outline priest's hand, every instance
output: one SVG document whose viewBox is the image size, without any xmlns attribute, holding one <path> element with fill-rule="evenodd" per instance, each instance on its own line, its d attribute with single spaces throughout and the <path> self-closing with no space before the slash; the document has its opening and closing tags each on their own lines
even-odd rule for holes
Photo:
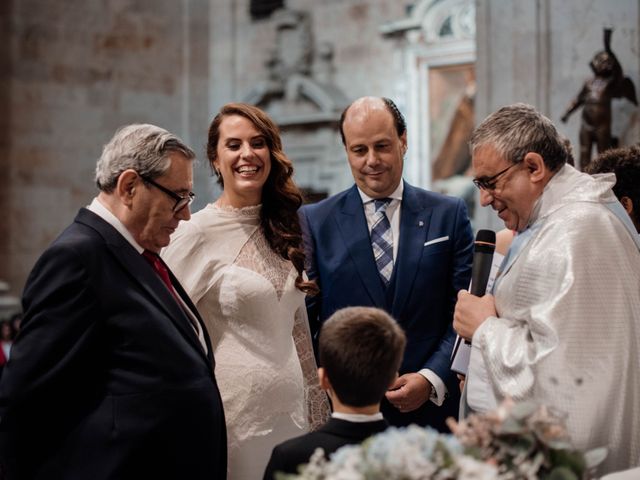
<svg viewBox="0 0 640 480">
<path fill-rule="evenodd" d="M 466 377 L 465 375 L 457 374 L 457 378 L 459 382 L 459 387 L 461 393 L 463 391 L 466 379 Z"/>
<path fill-rule="evenodd" d="M 487 294 L 482 297 L 478 297 L 469 293 L 465 290 L 461 290 L 458 294 L 457 302 L 455 308 L 453 320 L 453 326 L 458 335 L 468 340 L 470 340 L 478 327 L 490 316 L 497 316 L 495 305 L 495 300 L 492 295 Z"/>
<path fill-rule="evenodd" d="M 407 373 L 397 378 L 386 393 L 386 399 L 401 412 L 406 413 L 417 409 L 427 401 L 430 397 L 432 389 L 432 384 L 422 375 L 418 373 Z"/>
</svg>

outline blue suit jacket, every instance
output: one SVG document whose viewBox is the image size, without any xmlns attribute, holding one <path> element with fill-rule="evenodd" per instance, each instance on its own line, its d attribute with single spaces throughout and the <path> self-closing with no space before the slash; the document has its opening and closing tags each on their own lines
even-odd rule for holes
<svg viewBox="0 0 640 480">
<path fill-rule="evenodd" d="M 400 373 L 417 372 L 424 367 L 432 370 L 446 383 L 451 396 L 440 409 L 430 401 L 416 412 L 402 414 L 383 403 L 383 412 L 391 424 L 400 425 L 413 422 L 431 425 L 442 430 L 446 416 L 457 416 L 458 385 L 449 367 L 455 334 L 452 328 L 452 320 L 457 291 L 469 286 L 473 251 L 473 237 L 465 205 L 461 199 L 446 196 L 413 187 L 405 182 L 401 210 L 399 244 L 391 281 L 386 290 L 382 284 L 374 259 L 362 201 L 356 186 L 316 204 L 304 206 L 301 210 L 301 222 L 304 235 L 308 276 L 316 280 L 321 290 L 320 295 L 309 299 L 307 306 L 312 332 L 317 333 L 322 322 L 338 309 L 349 306 L 374 306 L 386 310 L 401 324 L 407 336 L 407 345 Z"/>
</svg>

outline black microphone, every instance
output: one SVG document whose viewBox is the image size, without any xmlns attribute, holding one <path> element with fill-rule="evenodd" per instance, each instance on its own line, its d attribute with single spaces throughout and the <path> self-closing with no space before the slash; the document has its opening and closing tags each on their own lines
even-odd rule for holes
<svg viewBox="0 0 640 480">
<path fill-rule="evenodd" d="M 496 235 L 494 231 L 490 230 L 478 230 L 474 244 L 474 252 L 472 270 L 472 278 L 470 288 L 470 293 L 481 298 L 485 294 L 489 277 L 491 270 L 496 240 Z"/>
<path fill-rule="evenodd" d="M 495 232 L 491 230 L 478 230 L 474 244 L 474 252 L 472 268 L 472 278 L 469 292 L 474 295 L 480 297 L 484 296 L 487 286 L 491 270 L 495 248 L 496 238 Z M 459 374 L 467 375 L 468 368 L 471 351 L 471 342 L 457 335 L 452 355 L 450 369 Z"/>
</svg>

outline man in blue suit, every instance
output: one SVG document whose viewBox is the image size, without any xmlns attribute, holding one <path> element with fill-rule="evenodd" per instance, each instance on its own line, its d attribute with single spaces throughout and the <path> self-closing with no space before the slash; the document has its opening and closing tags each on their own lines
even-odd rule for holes
<svg viewBox="0 0 640 480">
<path fill-rule="evenodd" d="M 318 283 L 322 293 L 309 300 L 307 307 L 312 331 L 317 332 L 321 323 L 338 309 L 349 306 L 374 306 L 386 310 L 401 324 L 407 336 L 407 345 L 398 378 L 387 393 L 382 405 L 383 414 L 390 424 L 399 426 L 415 423 L 446 431 L 445 418 L 457 415 L 459 392 L 456 379 L 448 367 L 455 336 L 452 327 L 452 318 L 457 292 L 468 287 L 471 271 L 473 236 L 463 200 L 426 191 L 412 186 L 402 180 L 403 158 L 407 148 L 406 126 L 403 117 L 393 102 L 386 98 L 364 97 L 352 103 L 341 115 L 340 129 L 355 183 L 353 187 L 317 204 L 305 206 L 301 211 L 301 222 L 304 233 L 308 275 Z"/>
</svg>

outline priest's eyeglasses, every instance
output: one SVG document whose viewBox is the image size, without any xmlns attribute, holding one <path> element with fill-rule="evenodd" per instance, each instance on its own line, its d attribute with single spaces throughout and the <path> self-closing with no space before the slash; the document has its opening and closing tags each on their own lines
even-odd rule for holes
<svg viewBox="0 0 640 480">
<path fill-rule="evenodd" d="M 501 176 L 514 166 L 519 165 L 519 163 L 514 163 L 509 166 L 503 170 L 492 176 L 487 178 L 474 178 L 473 181 L 474 185 L 480 190 L 491 191 L 495 190 L 498 178 Z"/>
<path fill-rule="evenodd" d="M 179 211 L 193 202 L 195 195 L 193 192 L 190 192 L 186 195 L 180 195 L 168 189 L 157 183 L 147 176 L 139 174 L 143 181 L 152 185 L 160 190 L 175 200 L 175 203 L 172 210 L 174 213 Z"/>
</svg>

